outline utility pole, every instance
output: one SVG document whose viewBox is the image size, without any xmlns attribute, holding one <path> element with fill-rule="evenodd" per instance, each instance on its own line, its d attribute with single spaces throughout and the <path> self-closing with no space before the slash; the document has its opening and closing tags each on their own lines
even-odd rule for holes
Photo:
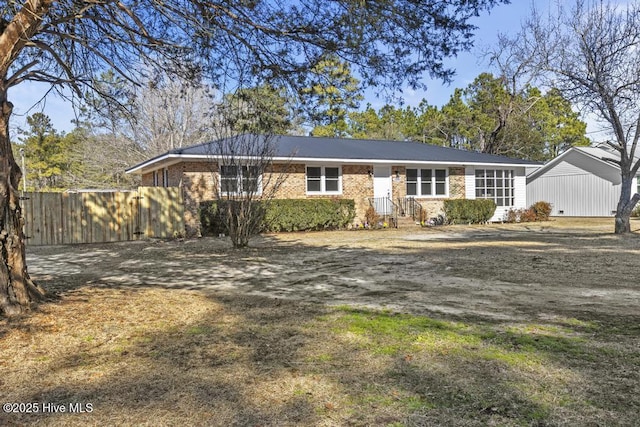
<svg viewBox="0 0 640 427">
<path fill-rule="evenodd" d="M 27 173 L 25 165 L 25 152 L 24 148 L 20 148 L 19 152 L 21 157 L 21 163 L 23 175 L 23 193 L 26 193 L 26 179 Z"/>
</svg>

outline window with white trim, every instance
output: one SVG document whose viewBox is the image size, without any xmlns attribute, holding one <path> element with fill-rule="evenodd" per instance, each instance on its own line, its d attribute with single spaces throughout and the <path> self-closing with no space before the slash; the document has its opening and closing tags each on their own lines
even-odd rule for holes
<svg viewBox="0 0 640 427">
<path fill-rule="evenodd" d="M 342 192 L 341 167 L 325 166 L 306 166 L 306 191 L 310 194 L 339 194 Z"/>
<path fill-rule="evenodd" d="M 261 193 L 259 168 L 256 166 L 239 166 L 235 165 L 231 166 L 225 165 L 220 165 L 220 190 L 222 194 Z"/>
<path fill-rule="evenodd" d="M 447 196 L 447 182 L 448 174 L 446 169 L 421 169 L 407 168 L 406 173 L 406 192 L 407 196 L 427 197 L 430 196 Z"/>
<path fill-rule="evenodd" d="M 507 170 L 482 169 L 475 171 L 475 176 L 476 198 L 480 198 L 493 200 L 498 207 L 507 207 L 514 206 L 514 170 Z"/>
<path fill-rule="evenodd" d="M 169 172 L 167 168 L 163 169 L 163 187 L 169 187 Z"/>
</svg>

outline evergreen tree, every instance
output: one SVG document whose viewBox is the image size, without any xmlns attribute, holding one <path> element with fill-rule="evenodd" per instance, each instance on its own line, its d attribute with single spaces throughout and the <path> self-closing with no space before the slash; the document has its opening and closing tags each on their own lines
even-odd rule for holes
<svg viewBox="0 0 640 427">
<path fill-rule="evenodd" d="M 526 86 L 520 93 L 511 93 L 504 80 L 489 73 L 482 73 L 466 89 L 457 89 L 449 102 L 441 109 L 445 118 L 442 128 L 450 146 L 488 153 L 541 161 L 549 160 L 574 145 L 588 145 L 588 140 L 585 135 L 586 125 L 572 109 L 572 105 L 554 89 L 543 95 L 538 88 Z"/>
<path fill-rule="evenodd" d="M 574 146 L 589 146 L 591 142 L 586 136 L 586 123 L 580 120 L 579 113 L 573 111 L 571 104 L 562 94 L 558 89 L 553 88 L 545 94 L 538 107 L 544 111 L 544 118 L 540 130 L 543 135 L 543 139 L 545 144 L 543 160 L 549 160 L 556 157 L 568 149 Z"/>
<path fill-rule="evenodd" d="M 359 80 L 352 76 L 349 64 L 340 60 L 337 56 L 331 55 L 320 60 L 312 70 L 313 78 L 310 86 L 302 89 L 302 95 L 308 105 L 312 106 L 309 116 L 314 126 L 312 134 L 316 136 L 343 137 L 347 136 L 348 125 L 347 121 L 349 112 L 356 109 L 363 98 L 359 84 Z"/>
<path fill-rule="evenodd" d="M 46 114 L 36 113 L 27 117 L 28 130 L 22 130 L 21 146 L 24 150 L 27 173 L 27 180 L 28 188 L 36 191 L 65 189 L 72 180 L 70 176 L 78 171 L 79 163 L 74 151 L 80 142 L 73 134 L 60 134 L 54 129 L 50 119 Z"/>
<path fill-rule="evenodd" d="M 239 89 L 232 94 L 226 95 L 224 101 L 228 109 L 228 120 L 233 122 L 233 131 L 239 133 L 269 134 L 282 135 L 291 133 L 300 132 L 299 123 L 293 117 L 292 104 L 288 98 L 284 89 L 279 89 L 269 84 L 263 84 L 258 86 Z"/>
<path fill-rule="evenodd" d="M 369 104 L 364 112 L 353 112 L 349 114 L 349 128 L 348 133 L 355 138 L 367 138 L 389 140 L 406 140 L 410 139 L 418 132 L 417 128 L 418 124 L 415 109 L 408 107 L 401 109 L 389 104 L 385 105 L 377 112 Z"/>
</svg>

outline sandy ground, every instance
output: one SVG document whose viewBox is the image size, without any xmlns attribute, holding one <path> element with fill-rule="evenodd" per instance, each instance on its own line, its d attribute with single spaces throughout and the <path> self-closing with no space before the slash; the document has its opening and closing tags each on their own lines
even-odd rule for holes
<svg viewBox="0 0 640 427">
<path fill-rule="evenodd" d="M 29 273 L 54 296 L 79 286 L 114 287 L 160 287 L 199 290 L 205 292 L 256 295 L 335 305 L 345 304 L 412 313 L 442 312 L 454 315 L 502 320 L 550 319 L 560 316 L 576 316 L 588 312 L 590 316 L 638 316 L 640 297 L 640 284 L 637 275 L 640 259 L 640 220 L 632 221 L 632 235 L 618 236 L 611 234 L 612 220 L 557 220 L 542 223 L 509 225 L 457 226 L 387 230 L 298 233 L 260 236 L 253 241 L 250 250 L 233 250 L 226 238 L 216 238 L 170 241 L 153 241 L 56 247 L 29 247 L 28 252 Z"/>
<path fill-rule="evenodd" d="M 636 425 L 640 406 L 640 328 L 639 231 L 625 236 L 612 235 L 612 220 L 561 220 L 535 224 L 466 226 L 266 235 L 256 239 L 249 250 L 235 251 L 224 238 L 28 248 L 29 273 L 48 290 L 51 300 L 21 318 L 0 320 L 0 403 L 42 403 L 43 412 L 0 412 L 1 426 L 79 426 L 100 425 L 173 426 L 334 426 L 405 425 L 409 426 Z M 60 405 L 94 404 L 92 413 L 44 412 L 44 403 Z M 426 315 L 408 316 L 368 310 L 352 310 L 353 305 Z M 336 309 L 329 306 L 348 304 L 350 308 Z"/>
</svg>

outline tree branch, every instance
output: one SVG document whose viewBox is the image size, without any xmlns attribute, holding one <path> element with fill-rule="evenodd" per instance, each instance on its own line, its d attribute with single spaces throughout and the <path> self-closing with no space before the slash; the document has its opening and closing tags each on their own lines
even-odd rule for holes
<svg viewBox="0 0 640 427">
<path fill-rule="evenodd" d="M 54 0 L 26 0 L 23 6 L 0 35 L 0 52 L 3 56 L 0 59 L 0 76 L 6 76 L 7 72 L 30 38 L 37 33 L 40 24 L 52 5 Z"/>
</svg>

